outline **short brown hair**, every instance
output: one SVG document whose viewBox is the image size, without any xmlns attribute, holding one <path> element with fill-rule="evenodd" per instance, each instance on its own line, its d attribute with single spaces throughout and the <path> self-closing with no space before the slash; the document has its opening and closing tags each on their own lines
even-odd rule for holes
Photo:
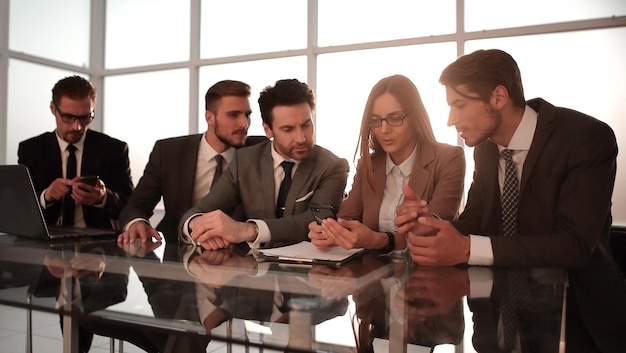
<svg viewBox="0 0 626 353">
<path fill-rule="evenodd" d="M 251 94 L 251 89 L 249 85 L 241 81 L 229 80 L 224 80 L 216 83 L 208 89 L 205 95 L 205 110 L 215 112 L 218 107 L 217 105 L 222 97 L 228 96 L 232 96 L 249 98 Z"/>
<path fill-rule="evenodd" d="M 478 94 L 481 100 L 485 102 L 489 101 L 493 89 L 500 85 L 506 88 L 515 106 L 520 107 L 525 106 L 525 101 L 520 71 L 516 62 L 509 54 L 501 50 L 495 49 L 488 50 L 478 50 L 466 55 L 460 57 L 444 69 L 439 79 L 440 83 L 453 89 L 457 86 L 462 85 L 466 85 L 470 92 Z"/>
<path fill-rule="evenodd" d="M 76 75 L 72 76 L 66 77 L 58 81 L 52 89 L 52 101 L 57 105 L 59 105 L 62 97 L 68 97 L 69 99 L 76 100 L 88 98 L 95 104 L 97 95 L 96 90 L 93 85 L 89 81 L 82 77 Z"/>
</svg>

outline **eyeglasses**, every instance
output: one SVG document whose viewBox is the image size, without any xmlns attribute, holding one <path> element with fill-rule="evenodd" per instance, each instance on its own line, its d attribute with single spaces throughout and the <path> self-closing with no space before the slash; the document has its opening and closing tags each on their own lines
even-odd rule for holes
<svg viewBox="0 0 626 353">
<path fill-rule="evenodd" d="M 386 123 L 390 126 L 400 126 L 402 125 L 405 118 L 407 118 L 407 115 L 393 114 L 391 114 L 387 116 L 383 118 L 384 117 L 374 116 L 370 117 L 369 124 L 370 127 L 378 127 L 382 126 L 383 121 L 388 122 Z"/>
<path fill-rule="evenodd" d="M 95 114 L 93 110 L 89 114 L 81 116 L 76 116 L 71 114 L 65 113 L 61 111 L 56 103 L 53 103 L 57 112 L 61 118 L 61 119 L 64 123 L 68 123 L 72 124 L 73 123 L 78 119 L 81 125 L 85 125 L 91 122 L 94 118 Z"/>
</svg>

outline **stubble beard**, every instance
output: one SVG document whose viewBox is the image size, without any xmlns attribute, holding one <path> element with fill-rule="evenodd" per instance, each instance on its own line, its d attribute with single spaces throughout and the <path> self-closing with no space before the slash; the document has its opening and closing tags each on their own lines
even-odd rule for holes
<svg viewBox="0 0 626 353">
<path fill-rule="evenodd" d="M 216 120 L 215 127 L 215 134 L 219 141 L 220 141 L 227 146 L 235 147 L 236 148 L 243 147 L 245 144 L 246 139 L 247 135 L 247 131 L 244 135 L 242 140 L 240 141 L 233 136 L 229 136 L 221 133 L 219 126 L 219 125 Z"/>
</svg>

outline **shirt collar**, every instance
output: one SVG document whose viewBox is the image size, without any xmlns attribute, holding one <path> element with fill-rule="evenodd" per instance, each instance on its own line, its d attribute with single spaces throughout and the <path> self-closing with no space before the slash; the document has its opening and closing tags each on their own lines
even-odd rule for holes
<svg viewBox="0 0 626 353">
<path fill-rule="evenodd" d="M 286 159 L 275 150 L 273 140 L 271 142 L 271 156 L 273 160 L 273 168 L 275 169 L 279 168 L 282 162 L 286 160 Z M 301 161 L 293 159 L 289 159 L 289 161 L 294 162 L 296 168 L 301 162 Z"/>
<path fill-rule="evenodd" d="M 417 151 L 417 144 L 410 156 L 403 162 L 397 166 L 400 170 L 403 176 L 406 177 L 410 175 L 413 168 L 414 163 Z M 388 153 L 386 156 L 386 174 L 388 175 L 392 170 L 395 165 Z"/>
<path fill-rule="evenodd" d="M 65 151 L 68 147 L 69 143 L 61 138 L 58 134 L 56 130 L 55 131 L 55 135 L 57 139 L 61 151 Z M 82 135 L 81 139 L 77 142 L 73 144 L 78 150 L 83 151 L 84 147 L 84 143 L 86 135 L 86 133 Z"/>
<path fill-rule="evenodd" d="M 523 116 L 507 147 L 498 146 L 500 153 L 504 148 L 517 151 L 527 151 L 529 150 L 533 139 L 537 124 L 537 119 L 538 113 L 527 105 L 526 104 Z"/>
<path fill-rule="evenodd" d="M 204 161 L 208 162 L 218 154 L 214 148 L 209 144 L 206 138 L 206 131 L 202 136 L 200 143 L 199 150 L 199 154 Z M 220 154 L 226 159 L 227 164 L 230 164 L 233 158 L 235 151 L 235 147 L 230 147 Z"/>
</svg>

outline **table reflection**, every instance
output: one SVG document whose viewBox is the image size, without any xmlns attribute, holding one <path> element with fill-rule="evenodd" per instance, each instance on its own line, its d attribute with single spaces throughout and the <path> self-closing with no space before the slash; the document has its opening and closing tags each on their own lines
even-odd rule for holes
<svg viewBox="0 0 626 353">
<path fill-rule="evenodd" d="M 454 345 L 458 350 L 470 343 L 474 351 L 560 352 L 566 345 L 568 352 L 619 352 L 625 337 L 623 329 L 626 319 L 623 280 L 605 267 L 581 270 L 515 269 L 480 267 L 418 267 L 405 258 L 391 258 L 370 252 L 338 268 L 315 265 L 287 265 L 257 261 L 245 247 L 208 251 L 186 246 L 139 242 L 118 246 L 114 241 L 107 243 L 58 245 L 0 240 L 0 265 L 3 275 L 0 285 L 0 300 L 6 304 L 59 313 L 76 325 L 76 336 L 82 335 L 80 330 L 131 342 L 147 352 L 205 352 L 211 341 L 279 350 L 363 352 L 402 352 L 410 345 L 430 350 L 442 345 Z M 333 326 L 343 337 L 341 342 L 326 340 L 319 332 Z M 18 288 L 28 288 L 29 299 L 19 297 Z M 568 295 L 564 296 L 567 273 L 569 280 Z M 90 344 L 83 342 L 75 345 L 82 349 Z M 564 321 L 564 302 L 568 315 Z"/>
</svg>

